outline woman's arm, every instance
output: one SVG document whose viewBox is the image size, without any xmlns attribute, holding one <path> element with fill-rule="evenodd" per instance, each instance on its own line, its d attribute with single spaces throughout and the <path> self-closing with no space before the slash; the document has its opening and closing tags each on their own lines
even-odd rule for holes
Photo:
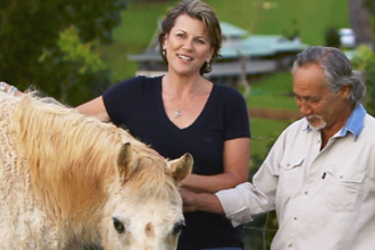
<svg viewBox="0 0 375 250">
<path fill-rule="evenodd" d="M 224 215 L 225 213 L 222 205 L 219 199 L 215 194 L 207 193 L 197 193 L 190 191 L 187 189 L 181 188 L 180 190 L 180 194 L 183 200 L 183 208 L 184 212 L 202 211 L 214 213 Z"/>
<path fill-rule="evenodd" d="M 93 116 L 104 122 L 109 122 L 110 120 L 109 116 L 106 110 L 102 96 L 100 96 L 87 102 L 77 107 L 76 108 L 77 111 L 88 116 Z"/>
<path fill-rule="evenodd" d="M 232 188 L 239 184 L 248 180 L 249 169 L 250 147 L 250 138 L 238 138 L 230 140 L 224 142 L 223 162 L 224 166 L 224 170 L 222 174 L 213 175 L 209 176 L 204 175 L 190 174 L 182 183 L 181 188 L 185 188 L 191 191 L 198 192 L 202 192 L 215 193 L 220 190 L 225 189 Z"/>
</svg>

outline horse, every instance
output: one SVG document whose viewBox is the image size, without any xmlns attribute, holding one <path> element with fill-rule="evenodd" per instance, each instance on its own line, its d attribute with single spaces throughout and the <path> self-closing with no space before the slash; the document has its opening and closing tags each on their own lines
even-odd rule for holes
<svg viewBox="0 0 375 250">
<path fill-rule="evenodd" d="M 176 159 L 168 159 L 163 157 L 150 147 L 134 137 L 125 130 L 110 123 L 104 123 L 95 118 L 85 116 L 74 109 L 50 97 L 42 97 L 34 93 L 27 93 L 19 98 L 0 92 L 0 249 L 83 249 L 87 246 L 97 246 L 104 249 L 157 250 L 175 249 L 181 229 L 184 225 L 184 218 L 182 212 L 182 200 L 178 191 L 179 184 L 191 172 L 193 157 L 187 153 Z"/>
</svg>

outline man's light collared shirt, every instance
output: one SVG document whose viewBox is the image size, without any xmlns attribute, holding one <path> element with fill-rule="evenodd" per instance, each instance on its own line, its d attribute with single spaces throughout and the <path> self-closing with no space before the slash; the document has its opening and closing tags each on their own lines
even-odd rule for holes
<svg viewBox="0 0 375 250">
<path fill-rule="evenodd" d="M 321 132 L 310 129 L 305 118 L 291 124 L 279 137 L 251 183 L 240 184 L 236 188 L 222 191 L 216 193 L 224 209 L 226 216 L 231 219 L 234 226 L 252 221 L 252 216 L 276 209 L 279 225 L 279 229 L 273 240 L 271 249 L 275 250 L 288 249 L 311 250 L 375 250 L 375 119 L 367 113 L 363 106 L 359 105 L 352 113 L 344 127 L 329 140 L 325 148 L 321 151 Z"/>
</svg>

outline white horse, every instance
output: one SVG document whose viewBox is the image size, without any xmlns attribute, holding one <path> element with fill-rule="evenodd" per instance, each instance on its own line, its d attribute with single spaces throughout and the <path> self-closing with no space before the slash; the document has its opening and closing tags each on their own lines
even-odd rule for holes
<svg viewBox="0 0 375 250">
<path fill-rule="evenodd" d="M 0 249 L 82 249 L 88 245 L 97 245 L 109 250 L 116 249 L 153 250 L 175 249 L 181 228 L 184 223 L 181 198 L 178 192 L 178 184 L 190 173 L 193 160 L 191 155 L 187 154 L 176 160 L 166 160 L 149 147 L 133 138 L 129 133 L 111 124 L 101 122 L 94 118 L 84 116 L 50 98 L 39 98 L 31 94 L 15 97 L 0 93 Z"/>
</svg>

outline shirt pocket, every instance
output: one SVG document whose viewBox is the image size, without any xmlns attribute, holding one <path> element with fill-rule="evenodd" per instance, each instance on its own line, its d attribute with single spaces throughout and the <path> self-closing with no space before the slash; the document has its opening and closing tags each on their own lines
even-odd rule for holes
<svg viewBox="0 0 375 250">
<path fill-rule="evenodd" d="M 364 180 L 365 176 L 365 172 L 354 168 L 344 168 L 344 166 L 338 166 L 334 164 L 328 164 L 325 169 L 324 187 L 324 191 L 327 195 L 325 198 L 325 202 L 333 211 L 340 212 L 351 211 L 355 208 L 359 193 L 359 190 Z"/>
<path fill-rule="evenodd" d="M 277 192 L 279 197 L 286 198 L 292 197 L 298 191 L 301 177 L 301 173 L 302 165 L 304 161 L 304 157 L 290 156 L 285 156 L 281 161 L 280 165 L 280 169 L 279 182 Z"/>
</svg>

